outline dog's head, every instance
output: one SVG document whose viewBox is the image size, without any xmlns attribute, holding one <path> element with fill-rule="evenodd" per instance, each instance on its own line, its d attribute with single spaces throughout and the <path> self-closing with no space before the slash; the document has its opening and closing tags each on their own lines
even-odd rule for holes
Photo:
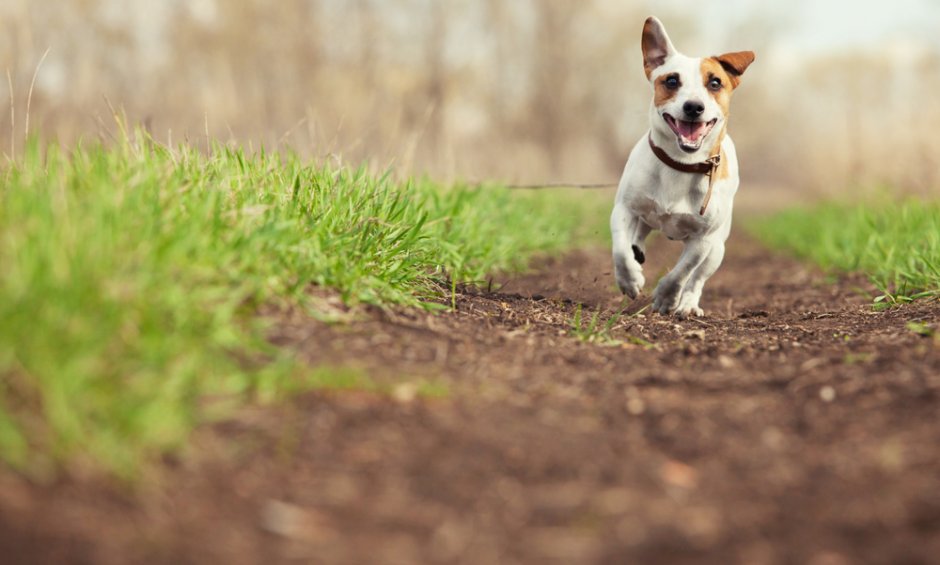
<svg viewBox="0 0 940 565">
<path fill-rule="evenodd" d="M 692 58 L 679 53 L 672 44 L 661 22 L 654 16 L 645 21 L 642 38 L 644 70 L 653 87 L 654 96 L 653 105 L 652 127 L 664 135 L 674 135 L 679 148 L 686 153 L 696 153 L 705 146 L 712 145 L 727 121 L 732 93 L 739 84 L 742 75 L 756 57 L 752 51 L 737 52 L 706 58 Z"/>
</svg>

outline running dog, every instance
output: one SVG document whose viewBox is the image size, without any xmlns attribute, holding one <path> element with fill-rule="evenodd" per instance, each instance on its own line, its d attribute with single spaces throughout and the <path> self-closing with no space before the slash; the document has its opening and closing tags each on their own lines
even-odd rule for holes
<svg viewBox="0 0 940 565">
<path fill-rule="evenodd" d="M 653 311 L 683 317 L 704 315 L 699 303 L 704 284 L 716 271 L 723 260 L 725 244 L 731 230 L 733 198 L 739 186 L 738 166 L 735 147 L 727 131 L 731 98 L 744 73 L 755 58 L 754 52 L 745 51 L 704 58 L 687 57 L 675 49 L 660 21 L 652 16 L 645 21 L 641 42 L 645 74 L 652 85 L 653 97 L 649 114 L 651 127 L 631 152 L 620 182 L 611 219 L 614 270 L 617 285 L 626 296 L 637 298 L 645 283 L 641 265 L 645 262 L 645 240 L 653 228 L 659 230 L 670 239 L 684 242 L 684 249 L 676 266 L 658 283 L 653 294 Z"/>
</svg>

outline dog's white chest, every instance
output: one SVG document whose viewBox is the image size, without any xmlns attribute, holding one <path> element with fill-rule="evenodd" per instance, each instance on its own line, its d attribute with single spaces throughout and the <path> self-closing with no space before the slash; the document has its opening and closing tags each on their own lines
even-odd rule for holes
<svg viewBox="0 0 940 565">
<path fill-rule="evenodd" d="M 684 206 L 668 207 L 647 196 L 637 196 L 628 203 L 630 211 L 638 217 L 647 225 L 664 233 L 671 240 L 684 240 L 690 237 L 700 236 L 708 232 L 709 226 L 706 218 L 688 210 Z"/>
</svg>

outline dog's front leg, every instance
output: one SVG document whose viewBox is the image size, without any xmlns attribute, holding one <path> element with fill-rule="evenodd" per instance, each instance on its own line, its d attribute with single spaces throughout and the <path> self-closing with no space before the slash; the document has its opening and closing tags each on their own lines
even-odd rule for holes
<svg viewBox="0 0 940 565">
<path fill-rule="evenodd" d="M 645 240 L 650 231 L 649 227 L 627 209 L 618 199 L 611 216 L 610 222 L 613 241 L 613 259 L 616 282 L 622 293 L 634 299 L 640 294 L 645 283 L 641 265 L 645 260 Z"/>
<path fill-rule="evenodd" d="M 664 277 L 660 280 L 654 292 L 653 310 L 663 314 L 676 313 L 682 315 L 678 310 L 681 297 L 692 273 L 701 265 L 712 250 L 713 243 L 707 239 L 690 239 L 685 242 L 685 247 L 676 266 Z"/>
</svg>

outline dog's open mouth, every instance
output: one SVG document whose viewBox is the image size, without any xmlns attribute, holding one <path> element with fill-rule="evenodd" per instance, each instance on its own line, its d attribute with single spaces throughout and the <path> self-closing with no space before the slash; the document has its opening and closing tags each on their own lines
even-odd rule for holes
<svg viewBox="0 0 940 565">
<path fill-rule="evenodd" d="M 684 151 L 691 153 L 699 150 L 704 139 L 717 123 L 717 118 L 707 122 L 693 122 L 681 120 L 677 120 L 668 114 L 664 114 L 664 119 L 676 135 L 680 148 Z"/>
</svg>

